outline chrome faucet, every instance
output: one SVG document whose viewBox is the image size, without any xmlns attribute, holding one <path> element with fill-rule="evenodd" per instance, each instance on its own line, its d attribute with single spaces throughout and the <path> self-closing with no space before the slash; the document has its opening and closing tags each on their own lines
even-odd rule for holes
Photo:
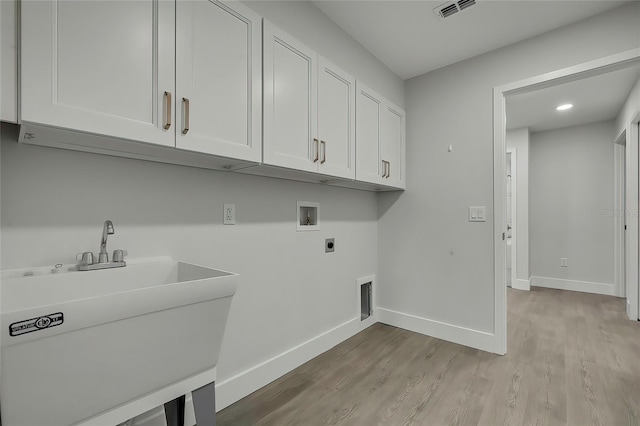
<svg viewBox="0 0 640 426">
<path fill-rule="evenodd" d="M 86 271 L 122 267 L 126 266 L 126 262 L 124 261 L 124 257 L 127 253 L 126 250 L 116 249 L 113 253 L 112 261 L 110 263 L 107 248 L 107 243 L 108 235 L 114 235 L 114 228 L 111 220 L 106 220 L 103 226 L 103 230 L 98 257 L 98 261 L 94 263 L 94 256 L 92 252 L 78 253 L 77 258 L 78 264 L 77 269 L 80 271 Z"/>
<path fill-rule="evenodd" d="M 108 263 L 108 254 L 106 248 L 107 243 L 108 235 L 113 235 L 114 231 L 113 224 L 111 220 L 106 220 L 104 223 L 102 236 L 100 246 L 100 250 L 98 258 L 98 263 Z"/>
</svg>

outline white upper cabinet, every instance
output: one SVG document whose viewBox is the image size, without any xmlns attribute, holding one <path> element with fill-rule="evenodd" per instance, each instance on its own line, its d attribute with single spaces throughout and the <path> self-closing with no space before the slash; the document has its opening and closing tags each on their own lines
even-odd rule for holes
<svg viewBox="0 0 640 426">
<path fill-rule="evenodd" d="M 319 150 L 318 171 L 323 174 L 344 178 L 355 179 L 355 79 L 330 62 L 319 56 L 318 93 L 318 128 Z"/>
<path fill-rule="evenodd" d="M 0 1 L 0 41 L 1 45 L 0 50 L 1 57 L 0 58 L 0 92 L 2 95 L 0 101 L 0 120 L 15 123 L 17 122 L 17 36 L 17 0 Z"/>
<path fill-rule="evenodd" d="M 355 179 L 355 79 L 345 72 L 270 23 L 264 22 L 264 123 L 263 160 L 265 164 L 350 179 Z"/>
<path fill-rule="evenodd" d="M 0 120 L 21 122 L 20 142 L 222 170 L 242 172 L 366 189 L 389 190 L 404 188 L 405 113 L 310 48 L 262 18 L 238 1 L 210 0 L 137 0 L 133 1 L 6 0 L 2 2 L 2 104 Z M 20 28 L 20 44 L 15 41 L 17 23 Z M 20 91 L 16 90 L 18 68 Z"/>
<path fill-rule="evenodd" d="M 358 82 L 356 99 L 357 107 L 356 126 L 357 148 L 356 171 L 356 180 L 403 189 L 405 185 L 405 112 L 400 108 L 390 103 L 379 94 L 362 84 Z"/>
<path fill-rule="evenodd" d="M 264 25 L 264 120 L 263 161 L 267 164 L 312 172 L 317 170 L 318 154 L 318 144 L 316 136 L 317 114 L 317 57 L 316 53 L 265 20 Z"/>
<path fill-rule="evenodd" d="M 175 120 L 174 96 L 175 76 L 175 2 L 157 0 L 117 1 L 25 1 L 21 2 L 21 121 L 29 122 L 164 145 L 173 146 L 175 142 L 174 126 Z"/>
<path fill-rule="evenodd" d="M 360 181 L 375 183 L 382 183 L 383 168 L 381 146 L 381 124 L 383 108 L 383 101 L 381 96 L 358 81 L 357 85 L 356 108 L 356 141 L 357 147 L 356 170 L 356 179 Z"/>
<path fill-rule="evenodd" d="M 232 5 L 215 1 L 176 1 L 176 110 L 177 114 L 176 147 L 184 149 L 257 162 L 261 161 L 262 72 L 261 17 L 237 2 Z"/>
<path fill-rule="evenodd" d="M 382 127 L 382 150 L 383 174 L 384 184 L 399 188 L 405 188 L 405 111 L 396 106 L 388 102 L 383 104 Z"/>
</svg>

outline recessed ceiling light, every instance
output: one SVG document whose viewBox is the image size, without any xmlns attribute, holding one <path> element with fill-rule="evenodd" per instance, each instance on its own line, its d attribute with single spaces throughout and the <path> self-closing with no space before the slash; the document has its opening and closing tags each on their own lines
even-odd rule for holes
<svg viewBox="0 0 640 426">
<path fill-rule="evenodd" d="M 558 111 L 562 111 L 567 110 L 572 108 L 574 106 L 571 104 L 564 104 L 562 105 L 561 105 L 556 108 Z"/>
</svg>

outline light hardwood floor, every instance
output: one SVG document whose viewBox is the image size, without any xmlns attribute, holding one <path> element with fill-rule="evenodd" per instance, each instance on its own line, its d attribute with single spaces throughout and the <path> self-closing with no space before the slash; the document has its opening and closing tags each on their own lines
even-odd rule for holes
<svg viewBox="0 0 640 426">
<path fill-rule="evenodd" d="M 477 425 L 601 425 L 605 426 L 640 425 L 640 323 L 625 319 L 625 300 L 613 297 L 533 287 L 531 292 L 508 290 L 508 355 L 499 356 L 381 324 L 376 324 L 252 394 L 218 413 L 218 425 Z"/>
</svg>

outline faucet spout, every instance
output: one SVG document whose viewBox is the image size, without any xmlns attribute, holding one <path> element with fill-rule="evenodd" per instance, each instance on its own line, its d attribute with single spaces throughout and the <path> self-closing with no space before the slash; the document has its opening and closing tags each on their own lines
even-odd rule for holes
<svg viewBox="0 0 640 426">
<path fill-rule="evenodd" d="M 78 260 L 77 271 L 89 271 L 125 267 L 126 263 L 123 258 L 128 254 L 126 250 L 120 249 L 113 250 L 113 258 L 111 262 L 109 260 L 109 256 L 107 250 L 107 244 L 108 236 L 114 234 L 114 227 L 111 220 L 106 220 L 104 223 L 103 228 L 97 262 L 94 261 L 93 253 L 89 252 L 79 253 L 77 257 Z"/>
<path fill-rule="evenodd" d="M 106 220 L 104 223 L 102 236 L 100 246 L 99 259 L 99 263 L 108 263 L 108 255 L 106 247 L 107 243 L 108 235 L 114 234 L 114 229 L 113 224 L 111 220 Z"/>
</svg>

